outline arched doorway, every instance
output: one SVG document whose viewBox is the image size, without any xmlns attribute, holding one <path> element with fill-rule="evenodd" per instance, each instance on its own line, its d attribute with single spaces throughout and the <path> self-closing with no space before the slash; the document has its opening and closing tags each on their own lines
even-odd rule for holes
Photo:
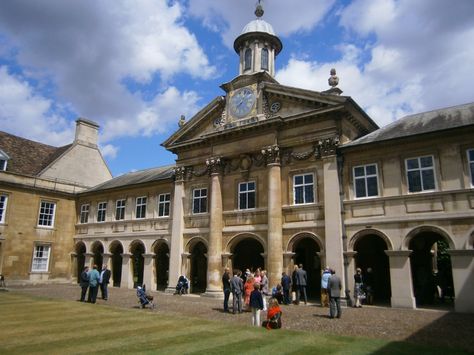
<svg viewBox="0 0 474 355">
<path fill-rule="evenodd" d="M 191 287 L 191 293 L 200 293 L 205 292 L 206 288 L 207 280 L 207 256 L 206 258 L 207 249 L 203 242 L 198 242 L 191 248 L 191 273 L 190 277 Z"/>
<path fill-rule="evenodd" d="M 311 236 L 302 236 L 293 244 L 294 260 L 294 264 L 297 265 L 303 264 L 303 268 L 307 273 L 307 296 L 313 298 L 320 298 L 321 280 L 321 262 L 317 253 L 320 252 L 320 248 L 317 242 Z"/>
<path fill-rule="evenodd" d="M 91 248 L 93 256 L 93 264 L 97 265 L 99 272 L 102 268 L 103 258 L 104 248 L 101 242 L 97 241 L 93 243 Z"/>
<path fill-rule="evenodd" d="M 232 254 L 232 265 L 233 269 L 239 269 L 244 273 L 247 268 L 254 272 L 258 268 L 265 269 L 264 260 L 262 254 L 264 253 L 264 249 L 262 245 L 258 240 L 249 237 L 239 241 L 231 250 Z"/>
<path fill-rule="evenodd" d="M 355 265 L 362 270 L 363 279 L 363 283 L 365 282 L 364 278 L 367 278 L 368 283 L 371 278 L 373 282 L 373 302 L 376 304 L 386 304 L 390 302 L 391 296 L 390 269 L 388 256 L 385 254 L 385 250 L 389 249 L 384 239 L 377 235 L 373 234 L 369 234 L 361 237 L 354 243 L 354 249 L 357 253 L 355 257 Z M 369 267 L 372 271 L 372 277 L 368 273 Z M 348 277 L 353 277 L 353 275 L 348 275 Z"/>
<path fill-rule="evenodd" d="M 85 259 L 86 247 L 84 243 L 82 242 L 78 242 L 75 247 L 76 259 L 76 269 L 77 283 L 81 282 L 80 281 L 80 276 L 84 268 L 85 264 Z"/>
<path fill-rule="evenodd" d="M 140 241 L 133 241 L 130 247 L 131 259 L 134 287 L 135 288 L 140 285 L 143 285 L 144 261 L 143 255 L 145 252 L 145 248 L 144 244 Z"/>
<path fill-rule="evenodd" d="M 410 256 L 411 270 L 414 292 L 417 306 L 429 306 L 441 302 L 452 301 L 454 297 L 454 291 L 451 260 L 447 251 L 449 248 L 449 244 L 443 236 L 433 231 L 423 231 L 416 235 L 410 240 L 409 249 L 413 251 Z"/>
<path fill-rule="evenodd" d="M 123 247 L 121 243 L 117 241 L 115 241 L 111 244 L 110 248 L 111 258 L 111 264 L 112 270 L 111 270 L 113 281 L 113 286 L 116 287 L 120 287 L 121 281 L 122 265 L 122 261 Z"/>
<path fill-rule="evenodd" d="M 169 265 L 169 249 L 167 244 L 163 242 L 156 244 L 154 249 L 155 257 L 154 263 L 155 261 L 156 278 L 157 290 L 165 290 L 168 285 Z"/>
</svg>

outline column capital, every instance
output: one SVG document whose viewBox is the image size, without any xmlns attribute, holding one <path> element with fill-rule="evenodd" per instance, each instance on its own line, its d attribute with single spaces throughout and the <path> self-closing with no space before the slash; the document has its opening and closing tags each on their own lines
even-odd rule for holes
<svg viewBox="0 0 474 355">
<path fill-rule="evenodd" d="M 211 157 L 207 159 L 206 160 L 206 164 L 209 175 L 218 174 L 222 174 L 224 165 L 221 157 Z"/>
<path fill-rule="evenodd" d="M 177 182 L 181 182 L 185 180 L 188 174 L 189 170 L 189 168 L 184 166 L 179 166 L 181 167 L 175 167 L 173 171 L 176 183 Z"/>
<path fill-rule="evenodd" d="M 407 257 L 407 258 L 411 255 L 412 251 L 413 250 L 384 250 L 385 254 L 390 257 Z"/>
<path fill-rule="evenodd" d="M 469 257 L 474 257 L 474 249 L 449 249 L 447 250 L 448 254 L 452 257 L 454 256 Z"/>
<path fill-rule="evenodd" d="M 350 259 L 350 258 L 354 258 L 357 253 L 359 252 L 355 251 L 345 251 L 347 252 L 343 252 L 344 257 Z"/>
<path fill-rule="evenodd" d="M 324 139 L 318 141 L 319 155 L 323 158 L 331 157 L 335 155 L 336 155 L 336 150 L 339 145 L 340 141 L 338 136 L 335 136 Z"/>
<path fill-rule="evenodd" d="M 120 254 L 122 258 L 129 258 L 133 255 L 132 254 L 128 253 L 123 253 L 121 254 Z"/>
<path fill-rule="evenodd" d="M 262 148 L 261 153 L 264 158 L 267 165 L 280 164 L 280 149 L 278 145 L 271 145 L 273 146 L 269 146 Z"/>
<path fill-rule="evenodd" d="M 145 258 L 152 258 L 156 255 L 153 253 L 145 253 L 141 255 Z"/>
</svg>

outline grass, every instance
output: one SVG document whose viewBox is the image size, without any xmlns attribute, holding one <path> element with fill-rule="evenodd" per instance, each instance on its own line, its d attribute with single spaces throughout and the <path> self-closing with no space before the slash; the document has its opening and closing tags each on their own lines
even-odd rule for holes
<svg viewBox="0 0 474 355">
<path fill-rule="evenodd" d="M 402 342 L 392 342 L 376 339 L 320 335 L 311 333 L 282 330 L 269 331 L 262 328 L 255 328 L 188 317 L 177 317 L 165 316 L 147 310 L 118 308 L 60 300 L 53 300 L 19 294 L 12 292 L 1 292 L 0 297 L 0 354 L 87 354 L 91 353 L 112 354 L 132 353 L 187 354 L 370 354 L 430 354 L 442 352 L 446 354 L 461 354 L 466 353 L 452 349 L 443 349 Z"/>
</svg>

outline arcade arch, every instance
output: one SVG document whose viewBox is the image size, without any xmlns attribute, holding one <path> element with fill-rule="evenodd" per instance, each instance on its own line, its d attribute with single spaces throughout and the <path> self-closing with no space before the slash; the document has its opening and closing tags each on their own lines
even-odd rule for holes
<svg viewBox="0 0 474 355">
<path fill-rule="evenodd" d="M 143 255 L 146 251 L 145 246 L 142 241 L 138 240 L 134 240 L 130 245 L 129 251 L 131 254 L 131 260 L 133 280 L 133 287 L 135 288 L 140 285 L 143 285 L 144 265 L 144 259 Z"/>
<path fill-rule="evenodd" d="M 91 246 L 91 251 L 93 255 L 92 256 L 93 260 L 92 264 L 98 265 L 97 266 L 98 270 L 102 270 L 104 247 L 101 241 L 95 241 Z"/>
<path fill-rule="evenodd" d="M 155 254 L 154 258 L 154 262 L 156 279 L 156 284 L 157 290 L 165 290 L 168 285 L 169 265 L 169 255 L 170 251 L 168 245 L 165 241 L 159 241 L 154 244 L 153 249 L 154 254 Z"/>
<path fill-rule="evenodd" d="M 76 271 L 75 269 L 76 275 L 76 279 L 79 284 L 80 280 L 80 276 L 85 265 L 86 253 L 86 246 L 84 242 L 81 241 L 76 243 L 74 250 L 75 250 L 76 258 Z"/>
<path fill-rule="evenodd" d="M 203 241 L 197 240 L 189 245 L 190 255 L 190 278 L 191 288 L 190 292 L 195 293 L 201 293 L 205 292 L 207 283 L 207 248 Z"/>
<path fill-rule="evenodd" d="M 121 282 L 122 266 L 122 255 L 124 251 L 122 244 L 118 241 L 113 241 L 109 247 L 109 251 L 111 255 L 111 270 L 113 286 L 116 287 L 120 287 Z"/>
<path fill-rule="evenodd" d="M 241 234 L 234 237 L 229 243 L 228 247 L 232 255 L 232 268 L 241 270 L 243 273 L 247 268 L 254 271 L 258 268 L 265 269 L 264 253 L 265 253 L 263 241 L 257 236 L 252 234 Z"/>
</svg>

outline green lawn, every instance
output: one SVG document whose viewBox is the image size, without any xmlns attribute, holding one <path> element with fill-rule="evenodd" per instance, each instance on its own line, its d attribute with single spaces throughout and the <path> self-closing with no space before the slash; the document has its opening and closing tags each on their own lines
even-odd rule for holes
<svg viewBox="0 0 474 355">
<path fill-rule="evenodd" d="M 108 353 L 145 353 L 178 354 L 191 353 L 200 354 L 377 354 L 430 354 L 442 352 L 449 354 L 464 353 L 437 347 L 429 347 L 406 343 L 361 338 L 318 335 L 309 333 L 284 330 L 267 331 L 266 329 L 241 326 L 235 326 L 229 323 L 216 322 L 193 318 L 164 316 L 148 310 L 116 308 L 75 302 L 32 297 L 11 292 L 0 292 L 0 354 L 37 354 Z"/>
</svg>

